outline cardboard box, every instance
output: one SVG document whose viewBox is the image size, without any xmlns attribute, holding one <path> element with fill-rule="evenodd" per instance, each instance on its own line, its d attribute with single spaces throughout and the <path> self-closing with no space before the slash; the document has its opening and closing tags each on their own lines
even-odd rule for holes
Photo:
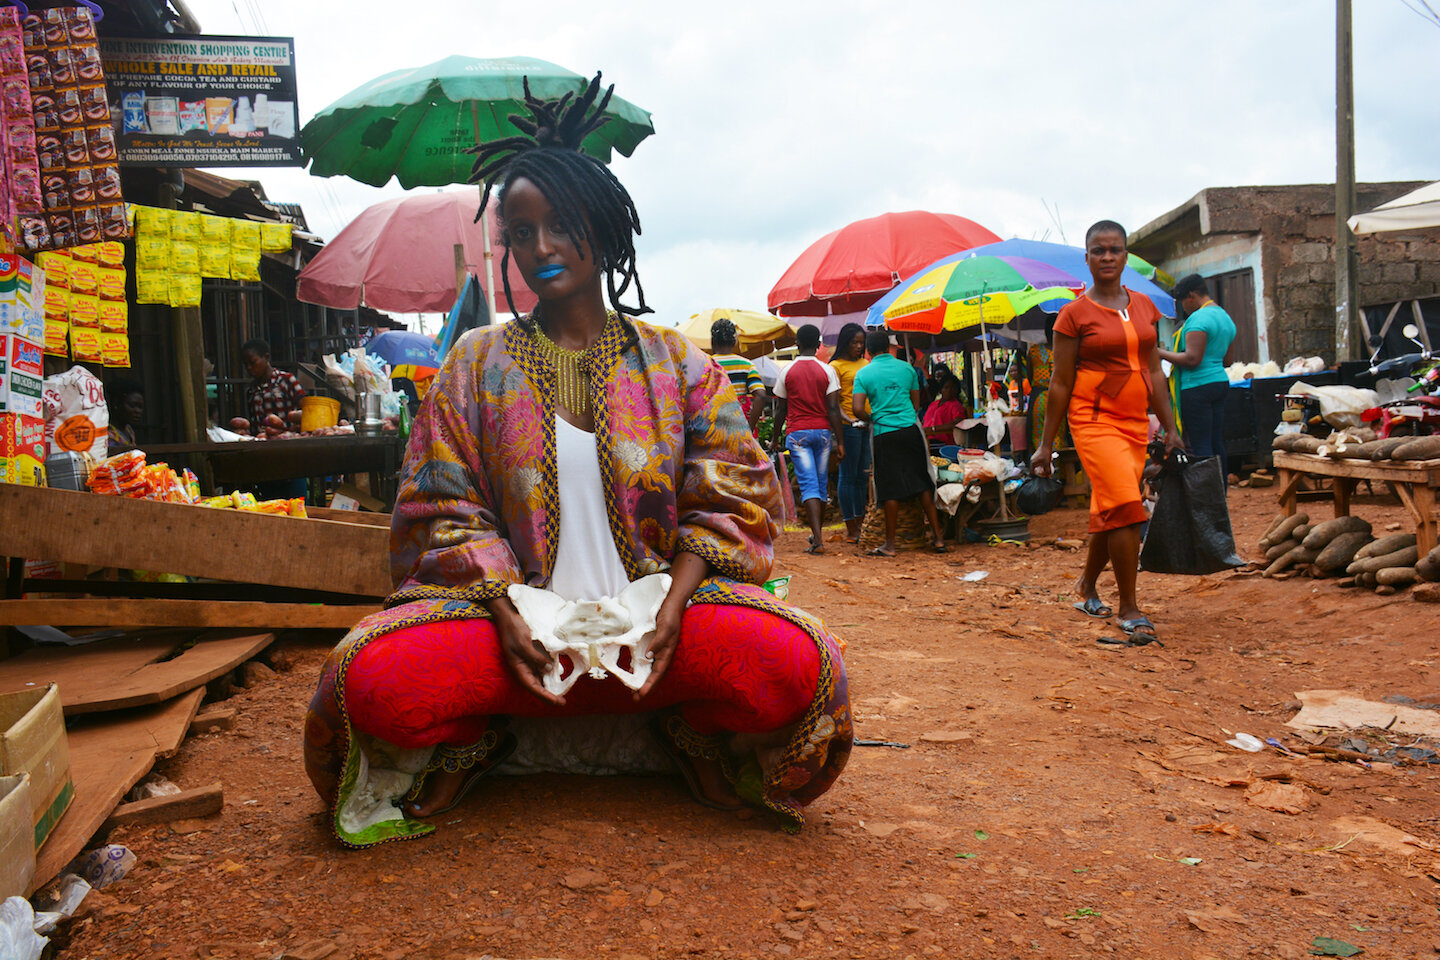
<svg viewBox="0 0 1440 960">
<path fill-rule="evenodd" d="M 30 777 L 31 823 L 33 827 L 34 848 L 38 850 L 70 805 L 74 795 L 67 738 L 59 693 L 54 683 L 44 686 L 11 693 L 0 693 L 0 777 L 25 772 Z"/>
<path fill-rule="evenodd" d="M 7 413 L 0 415 L 0 483 L 12 483 L 30 486 L 45 486 L 45 451 L 44 420 Z"/>
<path fill-rule="evenodd" d="M 25 897 L 30 894 L 36 868 L 36 850 L 31 823 L 31 794 L 28 775 L 24 773 L 0 778 L 0 900 L 13 896 Z"/>
<path fill-rule="evenodd" d="M 43 419 L 42 391 L 43 387 L 43 351 L 39 341 L 30 341 L 16 334 L 0 331 L 0 414 L 16 414 L 26 417 Z"/>
<path fill-rule="evenodd" d="M 23 257 L 12 255 L 0 255 L 0 333 L 15 333 L 35 343 L 43 342 L 45 288 L 44 271 Z"/>
</svg>

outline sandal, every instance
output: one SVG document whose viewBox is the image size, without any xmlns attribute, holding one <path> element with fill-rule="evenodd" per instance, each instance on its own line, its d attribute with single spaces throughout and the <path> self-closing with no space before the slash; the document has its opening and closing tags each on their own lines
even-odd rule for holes
<svg viewBox="0 0 1440 960">
<path fill-rule="evenodd" d="M 1132 619 L 1119 621 L 1118 626 L 1126 635 L 1130 639 L 1138 644 L 1157 642 L 1158 638 L 1154 626 L 1148 618 L 1143 615 Z M 1140 637 L 1148 637 L 1148 640 L 1141 640 Z"/>
<path fill-rule="evenodd" d="M 948 546 L 942 541 L 937 541 L 931 545 L 931 552 L 937 554 L 944 554 L 950 552 Z"/>
<path fill-rule="evenodd" d="M 1108 637 L 1097 638 L 1096 642 L 1100 645 L 1126 647 L 1138 647 L 1153 644 L 1162 648 L 1166 645 L 1153 635 L 1141 631 L 1124 638 Z"/>
<path fill-rule="evenodd" d="M 886 552 L 882 547 L 875 547 L 865 553 L 866 556 L 871 556 L 889 558 L 894 558 L 897 554 L 890 552 Z"/>
<path fill-rule="evenodd" d="M 1076 609 L 1093 618 L 1102 619 L 1107 619 L 1113 615 L 1113 610 L 1107 606 L 1097 597 L 1092 597 L 1071 605 Z"/>
<path fill-rule="evenodd" d="M 707 794 L 695 768 L 695 760 L 704 759 L 718 762 L 727 781 L 734 783 L 732 767 L 716 739 L 696 734 L 679 714 L 655 716 L 650 723 L 651 730 L 658 744 L 680 774 L 694 800 L 707 808 L 724 811 L 742 810 L 748 805 L 738 797 L 733 801 L 717 801 Z"/>
<path fill-rule="evenodd" d="M 513 734 L 491 728 L 477 744 L 464 747 L 452 747 L 445 745 L 437 747 L 434 758 L 418 776 L 410 791 L 396 804 L 410 816 L 415 816 L 405 809 L 421 797 L 429 774 L 442 769 L 452 773 L 462 769 L 467 771 L 452 801 L 443 807 L 428 813 L 424 817 L 434 817 L 451 811 L 464 801 L 484 776 L 509 757 L 516 750 L 517 740 Z"/>
</svg>

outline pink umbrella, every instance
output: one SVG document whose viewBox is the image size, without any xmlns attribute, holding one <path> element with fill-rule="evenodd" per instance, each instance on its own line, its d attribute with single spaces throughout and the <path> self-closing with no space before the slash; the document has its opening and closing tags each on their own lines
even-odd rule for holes
<svg viewBox="0 0 1440 960">
<path fill-rule="evenodd" d="M 372 205 L 355 218 L 300 272 L 296 293 L 299 300 L 339 309 L 354 309 L 362 303 L 376 310 L 406 313 L 448 313 L 457 297 L 456 245 L 461 247 L 465 269 L 478 275 L 485 285 L 485 244 L 481 224 L 473 222 L 480 200 L 475 189 L 409 195 Z M 512 261 L 508 272 L 514 309 L 523 314 L 534 309 L 537 301 Z M 493 202 L 484 218 L 494 240 L 496 274 L 499 269 L 499 235 Z M 496 278 L 497 296 L 501 309 L 505 309 L 503 289 Z"/>
<path fill-rule="evenodd" d="M 977 245 L 1000 241 L 996 234 L 971 220 L 956 215 L 911 211 L 882 215 L 857 221 L 822 237 L 803 252 L 771 290 L 767 301 L 768 309 L 784 317 L 829 315 L 864 310 L 903 279 L 941 258 Z"/>
</svg>

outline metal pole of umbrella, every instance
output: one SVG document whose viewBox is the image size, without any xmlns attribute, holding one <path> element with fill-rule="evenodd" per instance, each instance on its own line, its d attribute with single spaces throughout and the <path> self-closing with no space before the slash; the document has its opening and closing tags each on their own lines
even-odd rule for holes
<svg viewBox="0 0 1440 960">
<path fill-rule="evenodd" d="M 497 323 L 494 265 L 488 223 L 482 216 L 482 245 L 485 273 L 485 286 L 489 311 L 490 323 Z M 478 103 L 472 100 L 471 105 L 473 136 L 477 147 L 480 143 L 479 116 Z"/>
<path fill-rule="evenodd" d="M 494 264 L 487 221 L 482 223 L 483 232 L 482 237 L 483 256 L 485 264 L 486 278 L 485 286 L 487 294 L 490 322 L 497 322 L 496 308 Z"/>
</svg>

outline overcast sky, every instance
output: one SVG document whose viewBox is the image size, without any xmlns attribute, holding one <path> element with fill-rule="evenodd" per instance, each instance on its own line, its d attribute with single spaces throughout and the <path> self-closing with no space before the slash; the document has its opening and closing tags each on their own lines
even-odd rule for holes
<svg viewBox="0 0 1440 960">
<path fill-rule="evenodd" d="M 295 37 L 301 122 L 374 75 L 451 56 L 537 56 L 589 76 L 598 68 L 621 96 L 652 112 L 657 133 L 611 167 L 635 198 L 645 232 L 637 244 L 642 282 L 658 321 L 674 323 L 713 305 L 765 310 L 766 294 L 794 259 L 814 240 L 851 221 L 890 211 L 922 209 L 966 215 L 1001 235 L 1078 242 L 1089 222 L 1109 217 L 1135 229 L 1209 186 L 1334 182 L 1334 3 L 1329 0 L 1169 2 L 1090 0 L 748 2 L 474 2 L 379 3 L 372 0 L 187 0 L 206 32 Z M 1357 0 L 1353 19 L 1357 175 L 1363 181 L 1440 179 L 1440 29 L 1395 0 Z M 376 189 L 341 177 L 320 180 L 297 168 L 216 170 L 223 175 L 260 179 L 272 199 L 302 203 L 311 227 L 328 239 L 367 205 L 402 193 L 396 184 Z"/>
</svg>

